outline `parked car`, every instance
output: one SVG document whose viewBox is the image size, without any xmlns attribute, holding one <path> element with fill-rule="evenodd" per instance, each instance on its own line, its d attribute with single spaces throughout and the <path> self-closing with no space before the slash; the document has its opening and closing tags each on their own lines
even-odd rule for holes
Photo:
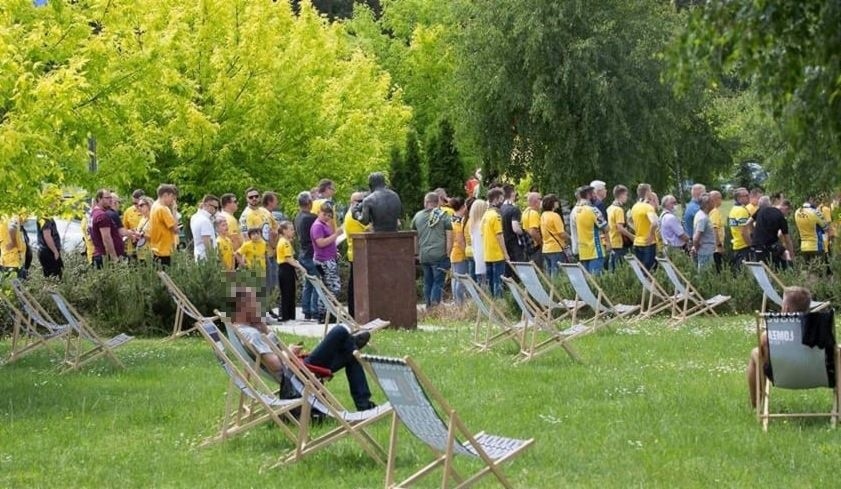
<svg viewBox="0 0 841 489">
<path fill-rule="evenodd" d="M 75 219 L 69 220 L 57 218 L 55 220 L 60 237 L 61 237 L 62 249 L 64 253 L 85 253 L 85 247 L 80 220 Z M 24 229 L 28 236 L 33 253 L 37 253 L 39 248 L 37 236 L 37 218 L 31 217 L 24 222 Z"/>
</svg>

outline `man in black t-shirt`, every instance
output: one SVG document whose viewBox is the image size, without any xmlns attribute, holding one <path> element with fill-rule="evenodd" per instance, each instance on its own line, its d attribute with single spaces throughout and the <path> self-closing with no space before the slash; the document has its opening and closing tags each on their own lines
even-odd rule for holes
<svg viewBox="0 0 841 489">
<path fill-rule="evenodd" d="M 510 184 L 504 184 L 503 189 L 504 201 L 500 209 L 502 224 L 503 238 L 510 261 L 517 262 L 525 260 L 524 251 L 520 243 L 520 236 L 523 232 L 521 224 L 521 210 L 516 206 L 517 194 L 515 187 Z M 508 278 L 514 276 L 513 271 L 507 265 L 505 274 Z"/>
<path fill-rule="evenodd" d="M 793 254 L 793 245 L 788 232 L 788 224 L 782 210 L 772 206 L 769 197 L 763 195 L 758 202 L 758 209 L 748 222 L 748 226 L 753 225 L 753 231 L 751 242 L 752 259 L 756 261 L 763 261 L 778 268 L 786 268 Z M 785 201 L 782 206 L 786 205 Z"/>
<path fill-rule="evenodd" d="M 310 229 L 315 221 L 317 216 L 311 212 L 313 200 L 309 192 L 303 191 L 298 196 L 299 211 L 294 220 L 295 232 L 299 240 L 300 250 L 298 261 L 306 270 L 309 275 L 317 276 L 318 274 L 313 256 L 313 246 L 310 234 Z M 315 319 L 318 315 L 318 298 L 317 293 L 308 280 L 303 280 L 302 301 L 302 310 L 306 320 Z"/>
</svg>

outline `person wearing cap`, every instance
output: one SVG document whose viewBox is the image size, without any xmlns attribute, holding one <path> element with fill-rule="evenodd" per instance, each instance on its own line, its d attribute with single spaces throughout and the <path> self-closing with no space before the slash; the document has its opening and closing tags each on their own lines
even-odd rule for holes
<svg viewBox="0 0 841 489">
<path fill-rule="evenodd" d="M 607 216 L 607 206 L 605 202 L 606 201 L 607 193 L 606 182 L 599 180 L 593 180 L 589 186 L 593 188 L 593 205 L 601 212 L 602 216 Z"/>
<path fill-rule="evenodd" d="M 326 287 L 337 297 L 341 289 L 341 283 L 339 274 L 337 240 L 344 232 L 341 227 L 334 227 L 334 210 L 332 204 L 325 201 L 321 206 L 317 218 L 310 228 L 310 237 L 312 242 L 314 263 Z M 318 306 L 318 321 L 326 320 L 326 308 L 323 302 L 319 301 Z"/>
</svg>

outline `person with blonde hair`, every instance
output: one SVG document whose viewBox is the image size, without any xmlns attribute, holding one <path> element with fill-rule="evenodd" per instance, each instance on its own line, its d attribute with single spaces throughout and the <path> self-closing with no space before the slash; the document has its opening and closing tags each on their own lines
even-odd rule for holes
<svg viewBox="0 0 841 489">
<path fill-rule="evenodd" d="M 468 216 L 468 220 L 464 225 L 466 241 L 469 237 L 473 259 L 473 264 L 470 273 L 473 279 L 480 283 L 484 282 L 486 271 L 483 246 L 482 219 L 489 206 L 486 200 L 480 199 L 476 199 L 471 206 Z"/>
</svg>

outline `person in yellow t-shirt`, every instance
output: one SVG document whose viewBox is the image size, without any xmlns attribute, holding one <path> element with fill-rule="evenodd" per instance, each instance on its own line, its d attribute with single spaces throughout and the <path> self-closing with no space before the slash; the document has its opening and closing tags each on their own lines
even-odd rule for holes
<svg viewBox="0 0 841 489">
<path fill-rule="evenodd" d="M 347 259 L 350 265 L 349 270 L 349 275 L 347 287 L 347 302 L 348 312 L 351 317 L 355 317 L 354 277 L 354 241 L 351 234 L 366 233 L 371 227 L 365 225 L 353 217 L 352 212 L 353 207 L 360 203 L 367 196 L 367 192 L 354 192 L 351 196 L 351 201 L 348 209 L 345 215 L 343 223 L 344 234 L 346 238 L 347 248 Z"/>
<path fill-rule="evenodd" d="M 569 235 L 566 232 L 563 219 L 558 210 L 560 206 L 559 200 L 555 194 L 548 194 L 543 197 L 541 206 L 542 210 L 541 217 L 542 254 L 547 273 L 551 276 L 556 276 L 559 270 L 559 263 L 567 263 L 568 259 L 564 249 L 569 239 Z"/>
<path fill-rule="evenodd" d="M 521 217 L 523 230 L 529 235 L 533 244 L 533 250 L 530 255 L 526 249 L 527 254 L 526 259 L 535 263 L 539 268 L 543 269 L 542 246 L 541 223 L 540 213 L 541 211 L 541 195 L 537 192 L 529 192 L 526 197 L 527 206 L 523 211 Z"/>
<path fill-rule="evenodd" d="M 748 222 L 751 216 L 749 210 L 745 207 L 749 202 L 749 192 L 744 188 L 739 188 L 734 191 L 735 203 L 728 216 L 728 226 L 731 232 L 731 247 L 733 254 L 731 264 L 734 270 L 738 270 L 741 266 L 742 262 L 749 259 L 751 241 L 750 230 Z"/>
<path fill-rule="evenodd" d="M 828 255 L 831 251 L 832 243 L 835 237 L 835 230 L 832 224 L 832 215 L 831 206 L 826 203 L 825 197 L 818 206 L 818 208 L 827 226 L 823 236 L 824 240 L 824 253 Z"/>
<path fill-rule="evenodd" d="M 288 221 L 282 221 L 279 225 L 279 234 L 278 243 L 276 249 L 276 254 L 278 265 L 278 280 L 280 292 L 280 320 L 285 321 L 294 320 L 296 316 L 296 301 L 295 297 L 296 289 L 297 270 L 302 267 L 294 257 L 294 251 L 291 243 L 295 234 L 294 225 Z"/>
<path fill-rule="evenodd" d="M 151 234 L 150 231 L 150 224 L 151 208 L 154 202 L 150 197 L 144 196 L 139 199 L 137 206 L 140 213 L 140 218 L 135 228 L 134 228 L 136 239 L 134 243 L 135 251 L 135 256 L 137 260 L 145 263 L 152 258 L 151 246 L 149 242 Z"/>
<path fill-rule="evenodd" d="M 653 269 L 656 264 L 656 239 L 659 222 L 655 208 L 650 202 L 653 193 L 649 184 L 645 183 L 640 183 L 637 188 L 637 192 L 638 202 L 631 208 L 630 219 L 633 224 L 635 238 L 633 244 L 634 254 L 648 270 Z"/>
<path fill-rule="evenodd" d="M 226 272 L 233 272 L 235 268 L 234 247 L 233 243 L 230 237 L 230 231 L 228 227 L 228 221 L 226 217 L 220 215 L 215 218 L 214 223 L 216 234 L 216 240 L 215 245 L 221 265 Z"/>
<path fill-rule="evenodd" d="M 452 219 L 455 213 L 453 206 L 451 205 L 449 196 L 444 188 L 438 188 L 434 191 L 439 197 L 439 207 Z"/>
<path fill-rule="evenodd" d="M 714 190 L 709 193 L 710 202 L 713 207 L 709 214 L 709 218 L 710 222 L 713 227 L 716 241 L 715 250 L 713 257 L 717 272 L 720 273 L 722 269 L 725 250 L 724 244 L 725 240 L 725 230 L 720 210 L 722 202 L 722 196 L 720 192 Z"/>
<path fill-rule="evenodd" d="M 90 215 L 90 211 L 87 211 L 80 221 L 80 226 L 85 247 L 87 263 L 91 265 L 93 261 L 94 247 L 90 234 L 91 230 Z M 92 201 L 91 209 L 94 205 Z"/>
<path fill-rule="evenodd" d="M 265 241 L 262 237 L 262 231 L 259 229 L 250 229 L 247 234 L 249 239 L 242 244 L 235 254 L 236 260 L 240 267 L 244 267 L 257 273 L 259 277 L 264 277 L 266 272 L 266 249 L 267 245 Z"/>
<path fill-rule="evenodd" d="M 810 198 L 795 213 L 795 221 L 800 237 L 800 253 L 808 263 L 815 259 L 824 255 L 824 235 L 828 228 L 828 224 L 821 213 L 814 204 L 814 199 Z"/>
<path fill-rule="evenodd" d="M 602 214 L 592 203 L 594 195 L 592 186 L 583 186 L 579 190 L 580 199 L 577 204 L 578 210 L 576 214 L 575 224 L 577 228 L 576 233 L 578 241 L 579 258 L 581 263 L 587 271 L 594 275 L 600 275 L 604 268 L 604 261 L 610 251 L 608 240 L 603 238 L 607 230 L 607 222 Z M 602 242 L 607 243 L 604 248 Z"/>
<path fill-rule="evenodd" d="M 178 193 L 175 185 L 163 184 L 157 189 L 158 200 L 153 203 L 150 213 L 149 224 L 149 240 L 147 244 L 151 249 L 153 261 L 163 266 L 169 266 L 176 244 L 176 236 L 178 232 L 178 225 L 171 209 L 177 198 Z"/>
<path fill-rule="evenodd" d="M 26 245 L 23 226 L 23 219 L 19 216 L 8 216 L 0 220 L 0 271 L 6 274 L 12 274 L 21 279 L 25 278 L 24 263 L 26 251 Z"/>
<path fill-rule="evenodd" d="M 464 218 L 467 208 L 460 197 L 455 197 L 450 200 L 454 213 L 451 219 L 452 227 L 453 244 L 450 254 L 451 268 L 454 273 L 465 274 L 469 274 L 469 266 L 466 254 L 466 245 L 464 229 Z M 451 280 L 454 301 L 458 304 L 462 304 L 466 295 L 466 291 L 462 287 L 459 281 Z"/>
<path fill-rule="evenodd" d="M 221 208 L 219 214 L 220 216 L 224 217 L 227 222 L 227 237 L 229 238 L 234 249 L 238 249 L 241 245 L 243 241 L 243 238 L 239 228 L 238 222 L 234 215 L 238 208 L 238 203 L 236 195 L 232 193 L 225 193 L 220 198 L 220 202 Z"/>
<path fill-rule="evenodd" d="M 610 270 L 614 271 L 630 248 L 625 246 L 625 242 L 633 243 L 635 237 L 626 224 L 625 210 L 624 207 L 628 198 L 628 189 L 623 185 L 616 185 L 613 189 L 614 201 L 606 210 L 607 214 L 609 242 L 612 250 L 608 265 Z"/>
<path fill-rule="evenodd" d="M 139 207 L 141 200 L 145 195 L 144 190 L 138 189 L 132 192 L 132 205 L 123 212 L 122 220 L 123 226 L 126 230 L 136 230 L 142 218 L 142 214 Z M 135 259 L 137 254 L 136 247 L 136 242 L 137 238 L 130 236 L 125 241 L 125 251 L 127 256 L 131 259 Z"/>
<path fill-rule="evenodd" d="M 489 207 L 482 219 L 483 251 L 487 272 L 489 288 L 493 297 L 502 297 L 502 283 L 501 278 L 505 270 L 505 265 L 509 258 L 504 242 L 500 207 L 504 199 L 503 189 L 499 188 L 493 188 L 488 193 L 488 199 Z"/>
</svg>

